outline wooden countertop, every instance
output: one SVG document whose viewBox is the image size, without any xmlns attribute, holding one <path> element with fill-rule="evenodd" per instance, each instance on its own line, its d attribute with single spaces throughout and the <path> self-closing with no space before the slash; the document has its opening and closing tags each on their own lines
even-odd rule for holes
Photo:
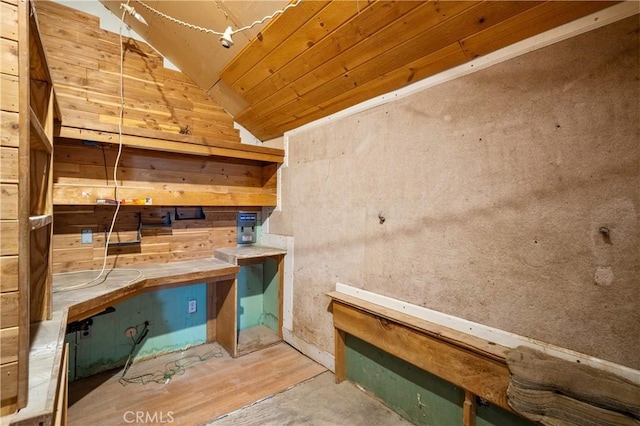
<svg viewBox="0 0 640 426">
<path fill-rule="evenodd" d="M 97 277 L 98 271 L 92 271 L 73 274 L 58 274 L 53 276 L 53 312 L 51 320 L 31 324 L 31 345 L 29 355 L 29 393 L 27 406 L 14 415 L 3 417 L 3 425 L 6 420 L 11 424 L 50 424 L 60 375 L 61 360 L 67 323 L 76 320 L 87 318 L 103 310 L 108 306 L 141 293 L 174 286 L 180 286 L 235 278 L 235 274 L 239 271 L 239 266 L 214 258 L 160 264 L 138 265 L 125 269 L 107 270 L 103 276 L 90 286 L 83 288 L 64 290 Z"/>
<path fill-rule="evenodd" d="M 252 244 L 253 245 L 247 245 L 235 247 L 227 247 L 214 250 L 214 257 L 223 261 L 233 264 L 238 264 L 238 261 L 249 259 L 254 259 L 263 258 L 282 255 L 286 254 L 286 250 L 272 247 Z"/>
</svg>

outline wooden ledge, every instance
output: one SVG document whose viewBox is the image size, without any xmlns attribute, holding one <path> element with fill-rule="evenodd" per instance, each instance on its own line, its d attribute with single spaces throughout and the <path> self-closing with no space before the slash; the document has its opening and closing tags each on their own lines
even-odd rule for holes
<svg viewBox="0 0 640 426">
<path fill-rule="evenodd" d="M 508 348 L 487 341 L 455 330 L 425 321 L 397 311 L 362 300 L 358 298 L 334 291 L 327 294 L 331 298 L 335 332 L 336 381 L 341 381 L 346 378 L 345 363 L 345 334 L 352 335 L 461 388 L 473 396 L 479 396 L 500 407 L 513 412 L 507 401 L 506 393 L 509 382 L 509 372 L 505 358 Z"/>
<path fill-rule="evenodd" d="M 408 327 L 451 344 L 482 355 L 487 358 L 506 364 L 506 359 L 509 348 L 494 343 L 481 338 L 452 329 L 441 325 L 417 318 L 399 311 L 381 306 L 337 291 L 334 291 L 326 294 L 332 299 Z"/>
<path fill-rule="evenodd" d="M 232 247 L 227 247 L 214 250 L 214 257 L 228 263 L 236 265 L 241 265 L 246 264 L 252 260 L 262 261 L 264 258 L 275 257 L 279 257 L 286 254 L 286 250 L 282 249 L 259 245 L 244 245 L 246 246 Z"/>
</svg>

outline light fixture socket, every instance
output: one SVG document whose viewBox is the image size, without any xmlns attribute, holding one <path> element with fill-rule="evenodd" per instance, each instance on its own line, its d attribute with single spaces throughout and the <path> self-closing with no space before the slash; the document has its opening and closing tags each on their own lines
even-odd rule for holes
<svg viewBox="0 0 640 426">
<path fill-rule="evenodd" d="M 143 24 L 148 26 L 147 22 L 142 15 L 135 11 L 134 7 L 130 6 L 129 4 L 121 3 L 120 7 L 125 10 L 128 14 L 132 16 L 137 20 Z"/>
<path fill-rule="evenodd" d="M 234 45 L 234 43 L 232 39 L 232 35 L 233 33 L 232 29 L 229 25 L 220 39 L 220 41 L 223 47 L 228 48 L 229 48 Z"/>
</svg>

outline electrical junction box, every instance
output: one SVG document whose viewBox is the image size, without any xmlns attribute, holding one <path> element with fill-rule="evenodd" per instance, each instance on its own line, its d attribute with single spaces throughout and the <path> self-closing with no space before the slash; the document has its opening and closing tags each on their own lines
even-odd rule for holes
<svg viewBox="0 0 640 426">
<path fill-rule="evenodd" d="M 257 213 L 247 212 L 238 212 L 237 217 L 237 244 L 249 244 L 256 243 L 257 239 Z"/>
</svg>

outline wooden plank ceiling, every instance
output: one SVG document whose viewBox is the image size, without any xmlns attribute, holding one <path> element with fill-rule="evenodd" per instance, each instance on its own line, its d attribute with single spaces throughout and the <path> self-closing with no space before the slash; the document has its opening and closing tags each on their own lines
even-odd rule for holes
<svg viewBox="0 0 640 426">
<path fill-rule="evenodd" d="M 151 14 L 133 0 L 130 4 L 151 21 L 147 32 L 172 34 L 172 44 L 149 42 L 191 77 L 232 115 L 234 119 L 261 140 L 268 140 L 295 128 L 366 100 L 396 89 L 545 31 L 615 4 L 611 1 L 394 1 L 387 0 L 331 1 L 305 0 L 251 33 L 248 41 L 242 40 L 227 51 L 212 40 L 212 36 L 176 24 Z M 239 2 L 155 1 L 151 5 L 180 19 L 197 16 L 199 10 L 217 8 L 226 15 L 226 23 L 236 28 L 251 21 L 247 13 L 255 4 L 264 12 L 266 2 L 256 1 Z M 113 11 L 121 2 L 100 0 Z M 207 79 L 201 77 L 203 68 L 211 71 Z M 208 36 L 208 43 L 192 41 Z M 275 9 L 279 2 L 267 2 Z M 236 55 L 229 59 L 228 52 Z M 138 23 L 131 23 L 138 30 Z"/>
</svg>

